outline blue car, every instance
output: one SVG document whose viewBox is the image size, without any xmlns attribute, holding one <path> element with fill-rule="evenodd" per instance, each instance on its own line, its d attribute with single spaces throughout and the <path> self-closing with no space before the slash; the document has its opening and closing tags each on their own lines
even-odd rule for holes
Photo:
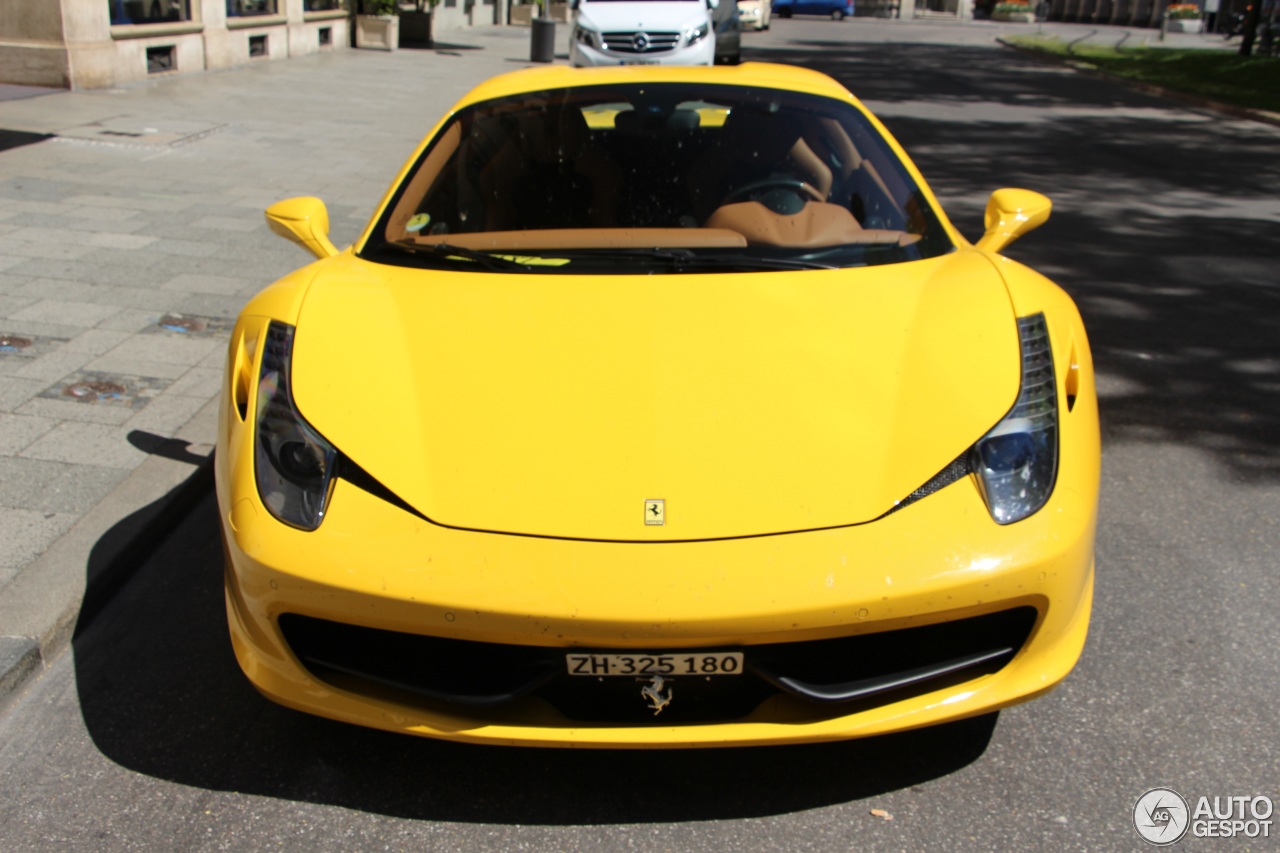
<svg viewBox="0 0 1280 853">
<path fill-rule="evenodd" d="M 854 16 L 854 0 L 773 0 L 772 5 L 773 14 L 783 18 L 788 18 L 794 15 L 818 15 L 829 16 L 835 20 L 840 20 L 847 16 Z"/>
</svg>

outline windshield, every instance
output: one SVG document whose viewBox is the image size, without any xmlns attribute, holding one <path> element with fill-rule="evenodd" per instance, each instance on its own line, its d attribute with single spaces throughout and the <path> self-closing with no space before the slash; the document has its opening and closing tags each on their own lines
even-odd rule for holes
<svg viewBox="0 0 1280 853">
<path fill-rule="evenodd" d="M 653 83 L 586 87 L 518 95 L 477 104 L 458 113 L 431 144 L 394 195 L 361 256 L 385 263 L 507 271 L 647 273 L 843 267 L 903 262 L 946 253 L 954 248 L 931 207 L 890 149 L 859 112 L 847 103 L 788 91 L 743 87 Z"/>
</svg>

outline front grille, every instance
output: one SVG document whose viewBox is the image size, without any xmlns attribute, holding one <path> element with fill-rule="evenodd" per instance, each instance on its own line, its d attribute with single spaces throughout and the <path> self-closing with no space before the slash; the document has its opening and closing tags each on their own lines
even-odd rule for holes
<svg viewBox="0 0 1280 853">
<path fill-rule="evenodd" d="M 917 695 L 1000 670 L 1026 642 L 1036 622 L 1037 610 L 1026 606 L 920 627 L 832 639 L 742 647 L 746 667 L 743 675 L 709 677 L 680 676 L 667 680 L 674 700 L 657 715 L 639 695 L 647 679 L 577 677 L 566 674 L 565 649 L 462 641 L 362 627 L 294 614 L 281 615 L 279 625 L 294 654 L 316 678 L 355 693 L 383 695 L 401 702 L 439 707 L 472 716 L 501 715 L 531 700 L 549 705 L 562 717 L 580 723 L 639 725 L 723 722 L 746 718 L 766 700 L 777 699 L 793 718 L 817 719 L 845 715 Z M 620 652 L 615 649 L 572 649 L 576 652 Z"/>
<path fill-rule="evenodd" d="M 677 32 L 658 32 L 654 33 L 629 31 L 602 33 L 602 38 L 605 50 L 612 52 L 630 54 L 647 54 L 671 51 L 679 45 L 681 35 Z"/>
</svg>

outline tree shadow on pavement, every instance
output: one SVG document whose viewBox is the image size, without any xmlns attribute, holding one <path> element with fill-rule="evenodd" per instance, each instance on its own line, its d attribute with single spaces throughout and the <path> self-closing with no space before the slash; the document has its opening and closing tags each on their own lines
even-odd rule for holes
<svg viewBox="0 0 1280 853">
<path fill-rule="evenodd" d="M 290 711 L 259 697 L 239 670 L 229 646 L 222 595 L 222 554 L 214 501 L 210 494 L 90 623 L 81 625 L 74 640 L 76 679 L 83 720 L 95 745 L 109 759 L 130 770 L 183 785 L 322 804 L 411 819 L 508 824 L 555 825 L 719 820 L 786 813 L 864 798 L 931 780 L 961 769 L 984 754 L 997 715 L 907 733 L 850 742 L 797 747 L 671 751 L 584 751 L 462 745 L 364 729 Z"/>
<path fill-rule="evenodd" d="M 1049 65 L 1006 49 L 910 44 L 848 44 L 802 42 L 779 49 L 754 49 L 751 59 L 807 65 L 835 77 L 873 108 L 912 156 L 955 223 L 971 240 L 979 237 L 986 198 L 999 186 L 1023 186 L 1050 195 L 1056 206 L 1047 225 L 1016 243 L 1007 254 L 1054 279 L 1076 299 L 1088 328 L 1098 375 L 1105 440 L 1175 442 L 1208 452 L 1232 480 L 1273 482 L 1280 477 L 1280 183 L 1279 130 L 1266 125 L 1198 112 L 1114 82 Z"/>
</svg>

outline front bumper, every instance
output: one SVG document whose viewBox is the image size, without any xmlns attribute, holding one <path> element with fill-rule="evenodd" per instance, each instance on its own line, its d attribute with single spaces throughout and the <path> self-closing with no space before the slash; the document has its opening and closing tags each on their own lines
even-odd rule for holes
<svg viewBox="0 0 1280 853">
<path fill-rule="evenodd" d="M 710 35 L 692 45 L 681 47 L 666 51 L 640 54 L 619 53 L 602 50 L 573 41 L 570 47 L 570 65 L 577 67 L 588 67 L 630 65 L 670 65 L 685 66 L 714 64 L 715 54 L 715 39 Z"/>
<path fill-rule="evenodd" d="M 219 493 L 227 557 L 226 592 L 232 641 L 240 665 L 259 691 L 288 707 L 366 726 L 462 741 L 549 746 L 676 747 L 814 742 L 880 734 L 989 712 L 1044 693 L 1071 671 L 1085 640 L 1092 596 L 1093 505 L 1062 481 L 1049 505 L 1025 522 L 1003 527 L 992 523 L 968 478 L 872 524 L 824 531 L 711 542 L 638 544 L 551 540 L 439 528 L 344 481 L 337 482 L 328 518 L 316 534 L 280 526 L 256 500 L 251 481 L 232 474 Z M 703 685 L 676 680 L 670 712 L 653 716 L 640 700 L 642 685 L 619 679 L 560 679 L 562 692 L 527 693 L 505 703 L 457 702 L 406 690 L 390 679 L 318 665 L 315 639 L 298 640 L 297 620 L 392 631 L 378 663 L 413 669 L 414 647 L 394 645 L 396 635 L 425 635 L 427 640 L 485 644 L 554 661 L 568 649 L 642 652 L 742 649 L 749 664 L 762 649 L 807 642 L 831 650 L 881 632 L 907 631 L 1014 611 L 1028 614 L 1029 635 L 1009 657 L 907 689 L 843 702 L 808 701 L 784 689 L 752 694 L 745 681 L 717 679 L 718 687 L 739 691 L 724 708 L 682 716 L 682 700 L 700 695 Z M 601 709 L 634 700 L 635 718 L 592 712 L 592 691 L 598 688 Z"/>
</svg>

